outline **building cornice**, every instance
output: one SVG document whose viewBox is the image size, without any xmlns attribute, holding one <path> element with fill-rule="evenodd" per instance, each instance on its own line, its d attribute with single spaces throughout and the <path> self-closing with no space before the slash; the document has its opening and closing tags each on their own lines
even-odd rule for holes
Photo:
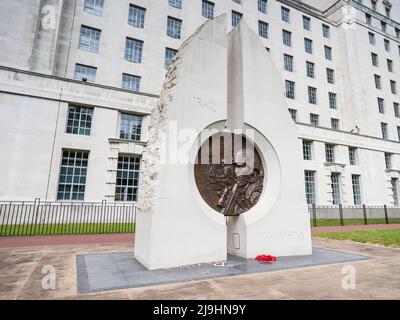
<svg viewBox="0 0 400 320">
<path fill-rule="evenodd" d="M 379 34 L 386 38 L 398 43 L 400 42 L 400 39 L 393 35 L 386 33 L 383 32 L 379 29 L 371 25 L 369 25 L 363 21 L 362 21 L 358 19 L 354 22 L 357 24 L 377 34 Z"/>
<path fill-rule="evenodd" d="M 349 4 L 365 13 L 367 13 L 376 18 L 398 29 L 400 29 L 400 23 L 397 22 L 378 12 L 354 0 L 343 0 L 343 2 Z"/>
<path fill-rule="evenodd" d="M 0 66 L 0 93 L 46 100 L 79 105 L 82 106 L 94 106 L 114 110 L 118 110 L 146 115 L 150 114 L 153 107 L 157 104 L 158 96 L 146 94 L 139 94 L 129 91 L 111 87 L 89 84 L 74 80 L 35 73 L 28 71 L 4 67 Z"/>
<path fill-rule="evenodd" d="M 90 86 L 108 90 L 119 91 L 131 94 L 136 95 L 144 96 L 158 99 L 159 95 L 141 92 L 135 92 L 124 89 L 117 87 L 109 86 L 100 84 L 85 82 L 69 78 L 56 76 L 47 74 L 24 70 L 0 65 L 0 69 L 5 71 L 18 73 L 33 76 L 45 78 L 61 81 L 73 83 L 78 84 L 85 86 Z"/>
<path fill-rule="evenodd" d="M 324 131 L 328 133 L 335 133 L 341 135 L 347 136 L 346 140 L 347 142 L 342 141 L 340 142 L 336 141 L 337 137 L 331 140 L 331 141 L 327 138 L 320 138 L 324 135 L 320 134 L 311 134 L 307 133 L 306 135 L 300 132 L 298 136 L 299 139 L 305 139 L 307 140 L 323 142 L 323 143 L 328 142 L 335 144 L 347 146 L 356 146 L 358 144 L 353 142 L 357 141 L 360 142 L 360 139 L 370 139 L 385 145 L 379 146 L 375 148 L 368 147 L 364 145 L 358 145 L 358 147 L 362 149 L 379 150 L 385 151 L 393 153 L 399 154 L 399 152 L 393 150 L 398 148 L 400 142 L 395 140 L 385 139 L 379 137 L 362 134 L 353 133 L 348 131 L 332 129 L 327 127 L 315 126 L 308 124 L 309 123 L 296 122 L 296 125 L 300 128 L 311 128 Z"/>
<path fill-rule="evenodd" d="M 326 16 L 328 16 L 337 10 L 341 7 L 343 6 L 342 0 L 337 0 L 336 2 L 332 4 L 329 8 L 328 8 L 322 13 Z"/>
<path fill-rule="evenodd" d="M 333 21 L 326 17 L 325 12 L 323 12 L 316 8 L 311 6 L 304 3 L 299 0 L 276 0 L 276 1 L 288 6 L 289 7 L 296 9 L 300 11 L 316 18 L 334 26 L 338 25 Z M 342 0 L 338 0 L 339 2 Z"/>
<path fill-rule="evenodd" d="M 146 142 L 148 141 L 139 141 L 131 140 L 116 138 L 108 138 L 109 142 L 115 144 L 129 144 L 141 146 L 146 147 L 148 143 Z"/>
</svg>

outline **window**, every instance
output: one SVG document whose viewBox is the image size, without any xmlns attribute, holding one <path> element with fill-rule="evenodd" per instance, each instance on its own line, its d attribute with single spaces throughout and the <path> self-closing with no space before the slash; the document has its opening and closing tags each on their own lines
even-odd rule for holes
<svg viewBox="0 0 400 320">
<path fill-rule="evenodd" d="M 168 0 L 169 5 L 176 8 L 181 9 L 182 7 L 182 0 Z"/>
<path fill-rule="evenodd" d="M 285 81 L 286 97 L 290 99 L 295 99 L 295 83 L 291 81 L 287 80 Z"/>
<path fill-rule="evenodd" d="M 140 86 L 141 78 L 142 77 L 133 75 L 125 74 L 125 72 L 122 76 L 122 87 L 123 89 L 137 92 L 140 91 Z"/>
<path fill-rule="evenodd" d="M 292 120 L 296 122 L 297 120 L 297 110 L 293 109 L 290 109 L 289 107 L 289 112 L 292 118 Z"/>
<path fill-rule="evenodd" d="M 258 0 L 258 11 L 263 13 L 267 13 L 267 0 Z"/>
<path fill-rule="evenodd" d="M 387 31 L 387 24 L 385 22 L 381 21 L 381 28 L 382 32 L 386 33 L 385 32 Z"/>
<path fill-rule="evenodd" d="M 357 148 L 353 147 L 349 147 L 349 161 L 350 165 L 357 165 L 358 160 L 357 157 Z"/>
<path fill-rule="evenodd" d="M 369 33 L 369 42 L 371 45 L 375 45 L 376 43 L 375 34 L 374 34 L 370 32 Z"/>
<path fill-rule="evenodd" d="M 341 203 L 340 186 L 340 174 L 338 173 L 332 173 L 331 175 L 331 179 L 332 197 L 333 205 L 338 205 Z"/>
<path fill-rule="evenodd" d="M 372 16 L 371 15 L 366 13 L 365 15 L 366 21 L 367 24 L 370 25 L 371 25 L 372 21 Z"/>
<path fill-rule="evenodd" d="M 306 30 L 310 30 L 311 28 L 311 19 L 309 17 L 303 16 L 303 28 Z"/>
<path fill-rule="evenodd" d="M 392 154 L 388 153 L 386 153 L 384 154 L 385 160 L 385 165 L 386 169 L 390 170 L 391 168 L 392 170 Z"/>
<path fill-rule="evenodd" d="M 400 108 L 399 103 L 395 103 L 397 102 L 393 103 L 394 109 L 394 114 L 396 118 L 400 118 Z"/>
<path fill-rule="evenodd" d="M 326 69 L 327 77 L 327 82 L 331 84 L 334 84 L 335 83 L 335 79 L 334 70 L 328 68 Z"/>
<path fill-rule="evenodd" d="M 334 130 L 339 130 L 339 119 L 333 118 L 331 118 L 331 128 Z"/>
<path fill-rule="evenodd" d="M 209 1 L 203 0 L 202 3 L 202 16 L 208 19 L 213 19 L 214 17 L 214 10 L 215 4 Z"/>
<path fill-rule="evenodd" d="M 168 48 L 166 48 L 165 51 L 165 64 L 164 62 L 165 69 L 167 69 L 168 70 L 172 62 L 173 58 L 174 58 L 178 51 L 174 49 Z"/>
<path fill-rule="evenodd" d="M 371 0 L 371 5 L 372 9 L 376 11 L 377 9 L 376 4 L 377 6 L 377 0 Z"/>
<path fill-rule="evenodd" d="M 396 28 L 395 27 L 395 32 L 396 38 L 400 38 L 400 29 Z"/>
<path fill-rule="evenodd" d="M 311 62 L 308 62 L 307 60 L 306 64 L 306 68 L 307 76 L 311 78 L 314 78 L 315 76 L 315 64 Z"/>
<path fill-rule="evenodd" d="M 240 4 L 241 4 L 241 0 L 233 0 L 233 2 Z"/>
<path fill-rule="evenodd" d="M 303 159 L 306 160 L 312 160 L 312 141 L 307 140 L 303 140 Z"/>
<path fill-rule="evenodd" d="M 397 85 L 396 81 L 392 80 L 390 80 L 391 92 L 396 95 L 397 93 Z"/>
<path fill-rule="evenodd" d="M 258 21 L 259 33 L 260 36 L 264 38 L 268 38 L 268 23 L 262 21 Z"/>
<path fill-rule="evenodd" d="M 182 20 L 171 17 L 168 16 L 167 21 L 167 35 L 171 37 L 176 39 L 180 39 L 181 37 L 181 30 Z"/>
<path fill-rule="evenodd" d="M 305 51 L 308 53 L 312 54 L 313 52 L 313 41 L 310 39 L 306 38 L 304 39 L 305 45 Z"/>
<path fill-rule="evenodd" d="M 374 75 L 375 85 L 376 89 L 382 89 L 381 76 L 377 75 Z"/>
<path fill-rule="evenodd" d="M 128 114 L 121 114 L 120 133 L 120 139 L 130 140 L 135 141 L 140 141 L 141 139 L 142 121 L 142 117 L 140 116 Z"/>
<path fill-rule="evenodd" d="M 127 155 L 119 155 L 118 158 L 117 172 L 115 194 L 115 201 L 137 201 L 138 193 L 139 180 L 140 164 L 140 157 Z"/>
<path fill-rule="evenodd" d="M 84 200 L 86 179 L 89 153 L 88 151 L 84 151 L 70 150 L 63 149 L 61 163 L 59 180 L 57 196 L 57 200 Z"/>
<path fill-rule="evenodd" d="M 323 36 L 326 38 L 330 38 L 330 27 L 327 25 L 323 24 L 322 27 L 323 32 Z"/>
<path fill-rule="evenodd" d="M 317 89 L 312 87 L 308 87 L 308 93 L 309 103 L 312 104 L 317 104 Z"/>
<path fill-rule="evenodd" d="M 291 46 L 291 36 L 292 36 L 291 32 L 290 32 L 286 30 L 282 30 L 283 44 L 288 45 L 286 46 Z"/>
<path fill-rule="evenodd" d="M 335 161 L 335 145 L 329 144 L 325 144 L 325 148 L 326 162 L 329 163 L 334 163 Z"/>
<path fill-rule="evenodd" d="M 362 204 L 361 197 L 361 188 L 360 179 L 360 175 L 352 175 L 352 183 L 353 195 L 354 205 L 360 205 Z"/>
<path fill-rule="evenodd" d="M 393 61 L 389 59 L 387 59 L 387 64 L 388 70 L 389 72 L 393 72 Z"/>
<path fill-rule="evenodd" d="M 87 51 L 97 53 L 99 50 L 99 44 L 101 31 L 97 29 L 91 28 L 92 27 L 81 26 L 79 48 L 84 50 Z"/>
<path fill-rule="evenodd" d="M 397 126 L 397 129 L 398 139 L 400 142 L 400 126 Z"/>
<path fill-rule="evenodd" d="M 95 81 L 97 70 L 97 68 L 83 65 L 79 64 L 76 64 L 75 69 L 74 79 L 77 80 L 81 80 L 81 81 L 94 83 Z"/>
<path fill-rule="evenodd" d="M 136 63 L 141 63 L 142 59 L 143 43 L 143 41 L 135 39 L 127 38 L 126 37 L 125 54 L 125 59 L 128 61 Z"/>
<path fill-rule="evenodd" d="M 328 60 L 332 60 L 332 48 L 327 46 L 324 47 L 325 54 L 325 58 Z"/>
<path fill-rule="evenodd" d="M 385 13 L 388 18 L 390 18 L 391 14 L 389 13 L 391 13 L 391 9 L 389 7 L 385 7 Z"/>
<path fill-rule="evenodd" d="M 93 112 L 93 109 L 91 108 L 82 107 L 70 105 L 68 108 L 68 118 L 67 122 L 66 133 L 73 134 L 85 135 L 89 136 L 91 132 L 91 128 Z"/>
<path fill-rule="evenodd" d="M 310 124 L 313 126 L 319 126 L 319 115 L 315 114 L 312 114 L 311 112 L 310 117 Z"/>
<path fill-rule="evenodd" d="M 378 109 L 379 113 L 384 114 L 385 112 L 385 108 L 384 99 L 380 98 L 376 99 L 378 100 Z"/>
<path fill-rule="evenodd" d="M 286 71 L 293 72 L 293 56 L 292 56 L 285 54 L 284 55 L 284 68 Z"/>
<path fill-rule="evenodd" d="M 104 0 L 85 0 L 84 7 L 84 11 L 95 15 L 102 16 L 103 14 L 103 12 Z"/>
<path fill-rule="evenodd" d="M 384 41 L 384 46 L 386 51 L 389 52 L 390 52 L 391 48 L 390 43 L 390 41 L 386 39 Z"/>
<path fill-rule="evenodd" d="M 281 7 L 281 15 L 282 21 L 288 22 L 289 24 L 290 20 L 290 9 L 283 7 Z"/>
<path fill-rule="evenodd" d="M 316 191 L 315 176 L 315 172 L 313 171 L 305 171 L 305 188 L 306 198 L 307 204 L 315 204 L 316 202 Z"/>
<path fill-rule="evenodd" d="M 388 127 L 387 123 L 381 123 L 382 138 L 386 140 L 388 139 Z"/>
<path fill-rule="evenodd" d="M 144 28 L 145 17 L 146 9 L 141 7 L 130 4 L 129 6 L 129 10 L 128 23 L 129 24 L 137 28 Z"/>
<path fill-rule="evenodd" d="M 371 57 L 372 63 L 373 66 L 378 67 L 379 65 L 378 55 L 374 53 L 371 53 Z"/>
<path fill-rule="evenodd" d="M 329 92 L 329 107 L 332 109 L 337 109 L 337 97 L 336 93 Z"/>
<path fill-rule="evenodd" d="M 234 28 L 238 24 L 242 17 L 242 14 L 238 12 L 234 11 L 232 11 L 232 25 Z"/>
<path fill-rule="evenodd" d="M 393 204 L 396 206 L 400 205 L 399 204 L 399 196 L 398 183 L 398 179 L 396 178 L 391 178 L 391 184 L 393 196 Z"/>
</svg>

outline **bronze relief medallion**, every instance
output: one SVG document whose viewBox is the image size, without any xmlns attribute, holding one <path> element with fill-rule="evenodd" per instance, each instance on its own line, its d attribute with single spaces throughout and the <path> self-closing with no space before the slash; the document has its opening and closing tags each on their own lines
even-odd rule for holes
<svg viewBox="0 0 400 320">
<path fill-rule="evenodd" d="M 243 136 L 235 135 L 231 133 L 220 133 L 213 136 L 203 143 L 198 152 L 194 169 L 196 185 L 204 201 L 212 208 L 225 216 L 238 216 L 248 211 L 257 204 L 262 193 L 265 174 L 262 162 L 259 153 L 253 144 Z"/>
</svg>

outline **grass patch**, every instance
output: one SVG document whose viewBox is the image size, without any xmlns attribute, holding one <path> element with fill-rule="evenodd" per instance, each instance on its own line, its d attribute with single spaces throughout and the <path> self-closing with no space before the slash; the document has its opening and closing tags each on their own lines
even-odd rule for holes
<svg viewBox="0 0 400 320">
<path fill-rule="evenodd" d="M 400 247 L 400 229 L 389 229 L 385 230 L 373 230 L 359 231 L 343 232 L 323 233 L 319 233 L 314 236 L 318 237 L 340 240 L 349 240 L 357 242 L 366 243 L 380 244 L 385 246 L 396 247 Z"/>
<path fill-rule="evenodd" d="M 317 227 L 334 226 L 340 226 L 341 224 L 340 219 L 317 219 Z M 364 219 L 344 219 L 344 225 L 364 225 Z M 367 220 L 369 225 L 376 224 L 386 224 L 386 222 L 384 218 L 381 219 L 379 218 L 375 219 L 369 219 Z M 400 218 L 389 218 L 388 220 L 389 224 L 400 224 Z M 311 222 L 311 226 L 314 226 L 314 223 L 312 219 Z"/>
<path fill-rule="evenodd" d="M 60 224 L 52 225 L 48 224 L 42 225 L 5 225 L 0 228 L 0 236 L 29 236 L 52 235 L 72 235 L 95 234 L 129 233 L 135 233 L 135 224 L 129 223 L 110 223 L 108 224 Z"/>
</svg>

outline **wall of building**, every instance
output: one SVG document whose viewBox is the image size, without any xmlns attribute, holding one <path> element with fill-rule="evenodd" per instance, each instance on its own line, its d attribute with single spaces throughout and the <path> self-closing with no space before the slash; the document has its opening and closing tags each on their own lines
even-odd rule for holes
<svg viewBox="0 0 400 320">
<path fill-rule="evenodd" d="M 60 167 L 61 149 L 66 148 L 90 150 L 90 160 L 85 197 L 86 201 L 114 200 L 116 158 L 121 153 L 141 155 L 147 142 L 145 132 L 141 144 L 117 139 L 121 112 L 147 115 L 155 104 L 165 75 L 164 60 L 165 48 L 178 49 L 182 42 L 206 20 L 201 13 L 201 1 L 183 1 L 183 9 L 168 6 L 168 1 L 152 0 L 121 0 L 105 1 L 103 15 L 98 16 L 84 12 L 84 0 L 43 0 L 13 1 L 3 0 L 0 15 L 0 87 L 0 146 L 3 151 L 0 157 L 0 171 L 6 179 L 0 180 L 0 200 L 30 200 L 37 197 L 55 200 Z M 300 143 L 305 139 L 313 141 L 313 160 L 304 162 L 304 169 L 316 172 L 317 204 L 332 204 L 331 172 L 341 172 L 343 204 L 353 205 L 351 174 L 361 174 L 362 200 L 368 204 L 394 203 L 390 179 L 399 177 L 400 161 L 399 135 L 400 119 L 394 116 L 393 102 L 400 102 L 398 94 L 393 95 L 390 90 L 390 80 L 395 80 L 400 91 L 400 43 L 394 30 L 400 17 L 400 6 L 392 0 L 391 20 L 387 20 L 388 33 L 380 32 L 384 3 L 380 0 L 376 3 L 379 14 L 374 15 L 371 27 L 365 23 L 365 13 L 370 11 L 370 1 L 362 0 L 364 7 L 357 6 L 346 0 L 326 3 L 315 10 L 290 0 L 269 0 L 267 14 L 257 11 L 257 0 L 242 0 L 242 5 L 229 0 L 215 1 L 215 16 L 228 13 L 228 32 L 231 28 L 231 10 L 240 12 L 251 28 L 258 33 L 258 20 L 269 23 L 268 39 L 260 38 L 285 79 L 296 83 L 295 99 L 287 99 L 288 107 L 297 110 L 297 125 Z M 67 111 L 69 103 L 95 107 L 91 137 L 65 134 Z M 79 48 L 80 29 L 84 25 L 101 30 L 99 53 L 90 53 Z M 132 63 L 124 59 L 126 36 L 144 41 L 142 63 Z M 73 81 L 76 63 L 97 67 L 96 85 Z M 142 30 L 128 24 L 129 3 L 146 8 L 145 26 Z M 122 84 L 122 73 L 141 76 L 140 94 L 119 89 Z M 166 34 L 168 16 L 183 20 L 181 39 L 173 39 Z M 336 144 L 336 164 L 325 164 L 325 143 Z M 350 167 L 348 157 L 348 146 L 358 147 L 359 165 Z M 294 71 L 290 72 L 284 70 L 283 54 L 294 56 Z M 49 15 L 48 6 L 54 9 L 54 27 L 47 29 L 41 23 Z M 317 105 L 308 103 L 307 86 L 317 87 Z M 306 61 L 314 62 L 317 70 L 315 80 L 306 76 Z M 282 29 L 292 32 L 292 47 L 282 45 Z M 328 92 L 338 93 L 338 109 L 329 108 Z M 290 8 L 290 24 L 281 20 L 281 6 Z M 304 51 L 304 38 L 313 39 L 313 55 Z M 326 78 L 326 67 L 335 70 L 335 84 L 329 84 Z M 389 140 L 382 140 L 381 122 L 388 123 Z M 383 90 L 375 89 L 374 74 L 382 75 Z M 392 170 L 386 170 L 384 152 L 392 154 Z M 385 114 L 378 113 L 377 97 L 385 99 Z M 319 125 L 315 127 L 309 125 L 311 112 L 319 115 Z M 333 61 L 325 59 L 324 46 L 333 47 Z M 371 66 L 371 52 L 378 54 L 380 63 L 378 68 Z M 303 15 L 311 18 L 311 31 L 303 29 Z M 340 119 L 339 130 L 331 130 L 331 118 Z M 322 24 L 330 25 L 330 38 L 323 37 Z M 368 40 L 368 31 L 376 35 L 376 46 L 371 46 Z M 395 72 L 387 72 L 386 59 L 392 59 Z M 384 38 L 391 41 L 391 51 L 387 52 L 384 47 Z M 26 73 L 4 67 L 30 71 Z M 307 0 L 307 4 L 316 5 L 315 1 Z M 147 131 L 146 119 L 142 128 Z"/>
<path fill-rule="evenodd" d="M 2 48 L 0 51 L 0 64 L 6 66 L 29 70 L 31 54 L 37 25 L 39 10 L 40 0 L 32 0 L 28 1 L 20 0 L 11 1 L 5 0 L 1 0 L 0 3 L 2 9 L 0 13 L 0 47 Z"/>
<path fill-rule="evenodd" d="M 155 96 L 133 95 L 128 92 L 88 84 L 84 85 L 76 81 L 67 81 L 53 77 L 45 77 L 29 73 L 22 73 L 2 69 L 0 73 L 0 102 L 2 113 L 0 120 L 0 143 L 2 151 L 0 155 L 0 165 L 2 177 L 0 181 L 0 199 L 29 200 L 36 198 L 56 200 L 62 152 L 63 149 L 90 151 L 85 196 L 85 201 L 114 200 L 115 184 L 118 153 L 141 155 L 145 146 L 147 122 L 143 124 L 144 129 L 141 142 L 119 140 L 120 112 L 147 116 L 157 101 Z M 90 136 L 70 134 L 66 133 L 68 105 L 73 105 L 95 107 L 93 115 L 92 127 Z"/>
</svg>

